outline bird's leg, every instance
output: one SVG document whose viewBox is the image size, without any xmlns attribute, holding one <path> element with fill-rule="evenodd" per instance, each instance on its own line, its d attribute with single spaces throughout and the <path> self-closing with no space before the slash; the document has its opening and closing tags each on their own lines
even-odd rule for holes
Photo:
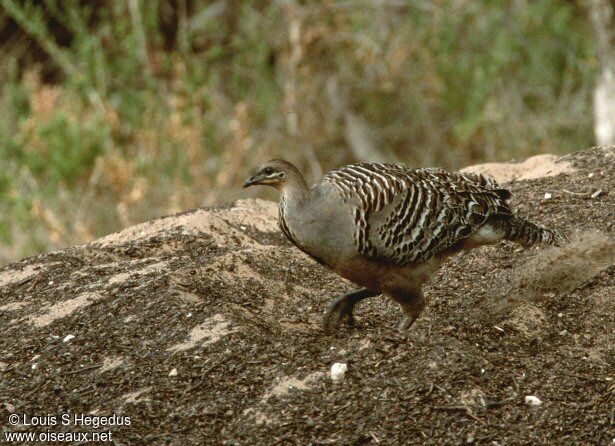
<svg viewBox="0 0 615 446">
<path fill-rule="evenodd" d="M 425 306 L 425 300 L 420 290 L 416 290 L 410 291 L 399 292 L 392 294 L 392 297 L 399 303 L 404 314 L 401 322 L 398 327 L 399 331 L 403 332 L 412 326 L 423 310 Z"/>
<path fill-rule="evenodd" d="M 350 325 L 354 324 L 353 310 L 355 305 L 359 302 L 367 298 L 379 295 L 379 291 L 364 288 L 362 289 L 356 290 L 336 298 L 329 306 L 324 318 L 324 324 L 325 330 L 330 331 L 335 328 L 337 328 L 343 319 L 347 318 Z"/>
</svg>

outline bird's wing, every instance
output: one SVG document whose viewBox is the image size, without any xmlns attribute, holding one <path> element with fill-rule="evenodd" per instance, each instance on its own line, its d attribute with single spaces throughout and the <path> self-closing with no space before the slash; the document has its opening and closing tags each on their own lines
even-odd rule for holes
<svg viewBox="0 0 615 446">
<path fill-rule="evenodd" d="M 401 265 L 427 260 L 471 235 L 492 215 L 513 215 L 506 201 L 510 196 L 510 192 L 502 188 L 493 180 L 482 175 L 447 172 L 441 169 L 411 169 L 402 165 L 390 164 L 361 163 L 350 165 L 331 172 L 323 179 L 339 190 L 344 200 L 352 209 L 355 225 L 354 241 L 358 251 L 367 257 L 380 259 Z"/>
</svg>

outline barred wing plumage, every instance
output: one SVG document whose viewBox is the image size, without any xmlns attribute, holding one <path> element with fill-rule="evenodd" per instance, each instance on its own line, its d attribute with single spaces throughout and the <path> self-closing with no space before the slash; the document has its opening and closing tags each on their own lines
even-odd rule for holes
<svg viewBox="0 0 615 446">
<path fill-rule="evenodd" d="M 479 175 L 447 172 L 436 168 L 414 169 L 394 164 L 359 163 L 346 166 L 327 174 L 323 181 L 338 189 L 345 202 L 352 205 L 355 228 L 354 240 L 357 250 L 364 256 L 403 265 L 427 260 L 469 237 L 492 215 L 509 216 L 513 214 L 506 201 L 511 194 L 489 178 Z"/>
</svg>

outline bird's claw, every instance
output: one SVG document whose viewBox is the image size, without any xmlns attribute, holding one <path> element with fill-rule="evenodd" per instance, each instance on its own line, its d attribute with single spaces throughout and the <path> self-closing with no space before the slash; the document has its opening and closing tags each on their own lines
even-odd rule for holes
<svg viewBox="0 0 615 446">
<path fill-rule="evenodd" d="M 342 296 L 331 303 L 324 317 L 324 325 L 325 331 L 330 332 L 339 327 L 343 320 L 347 321 L 348 325 L 354 326 L 355 322 L 353 314 L 353 306 L 346 301 L 345 296 Z"/>
<path fill-rule="evenodd" d="M 417 318 L 417 316 L 414 316 L 404 315 L 401 321 L 398 326 L 398 330 L 401 334 L 405 334 L 408 329 L 413 325 Z"/>
</svg>

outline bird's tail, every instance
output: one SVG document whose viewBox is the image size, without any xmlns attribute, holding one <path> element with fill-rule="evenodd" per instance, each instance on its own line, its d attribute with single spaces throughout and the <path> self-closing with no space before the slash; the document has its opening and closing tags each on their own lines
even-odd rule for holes
<svg viewBox="0 0 615 446">
<path fill-rule="evenodd" d="M 538 243 L 559 246 L 563 245 L 569 241 L 567 237 L 559 231 L 545 228 L 532 222 L 516 216 L 512 216 L 503 223 L 503 229 L 505 233 L 504 238 L 521 244 L 525 246 L 530 246 Z"/>
</svg>

